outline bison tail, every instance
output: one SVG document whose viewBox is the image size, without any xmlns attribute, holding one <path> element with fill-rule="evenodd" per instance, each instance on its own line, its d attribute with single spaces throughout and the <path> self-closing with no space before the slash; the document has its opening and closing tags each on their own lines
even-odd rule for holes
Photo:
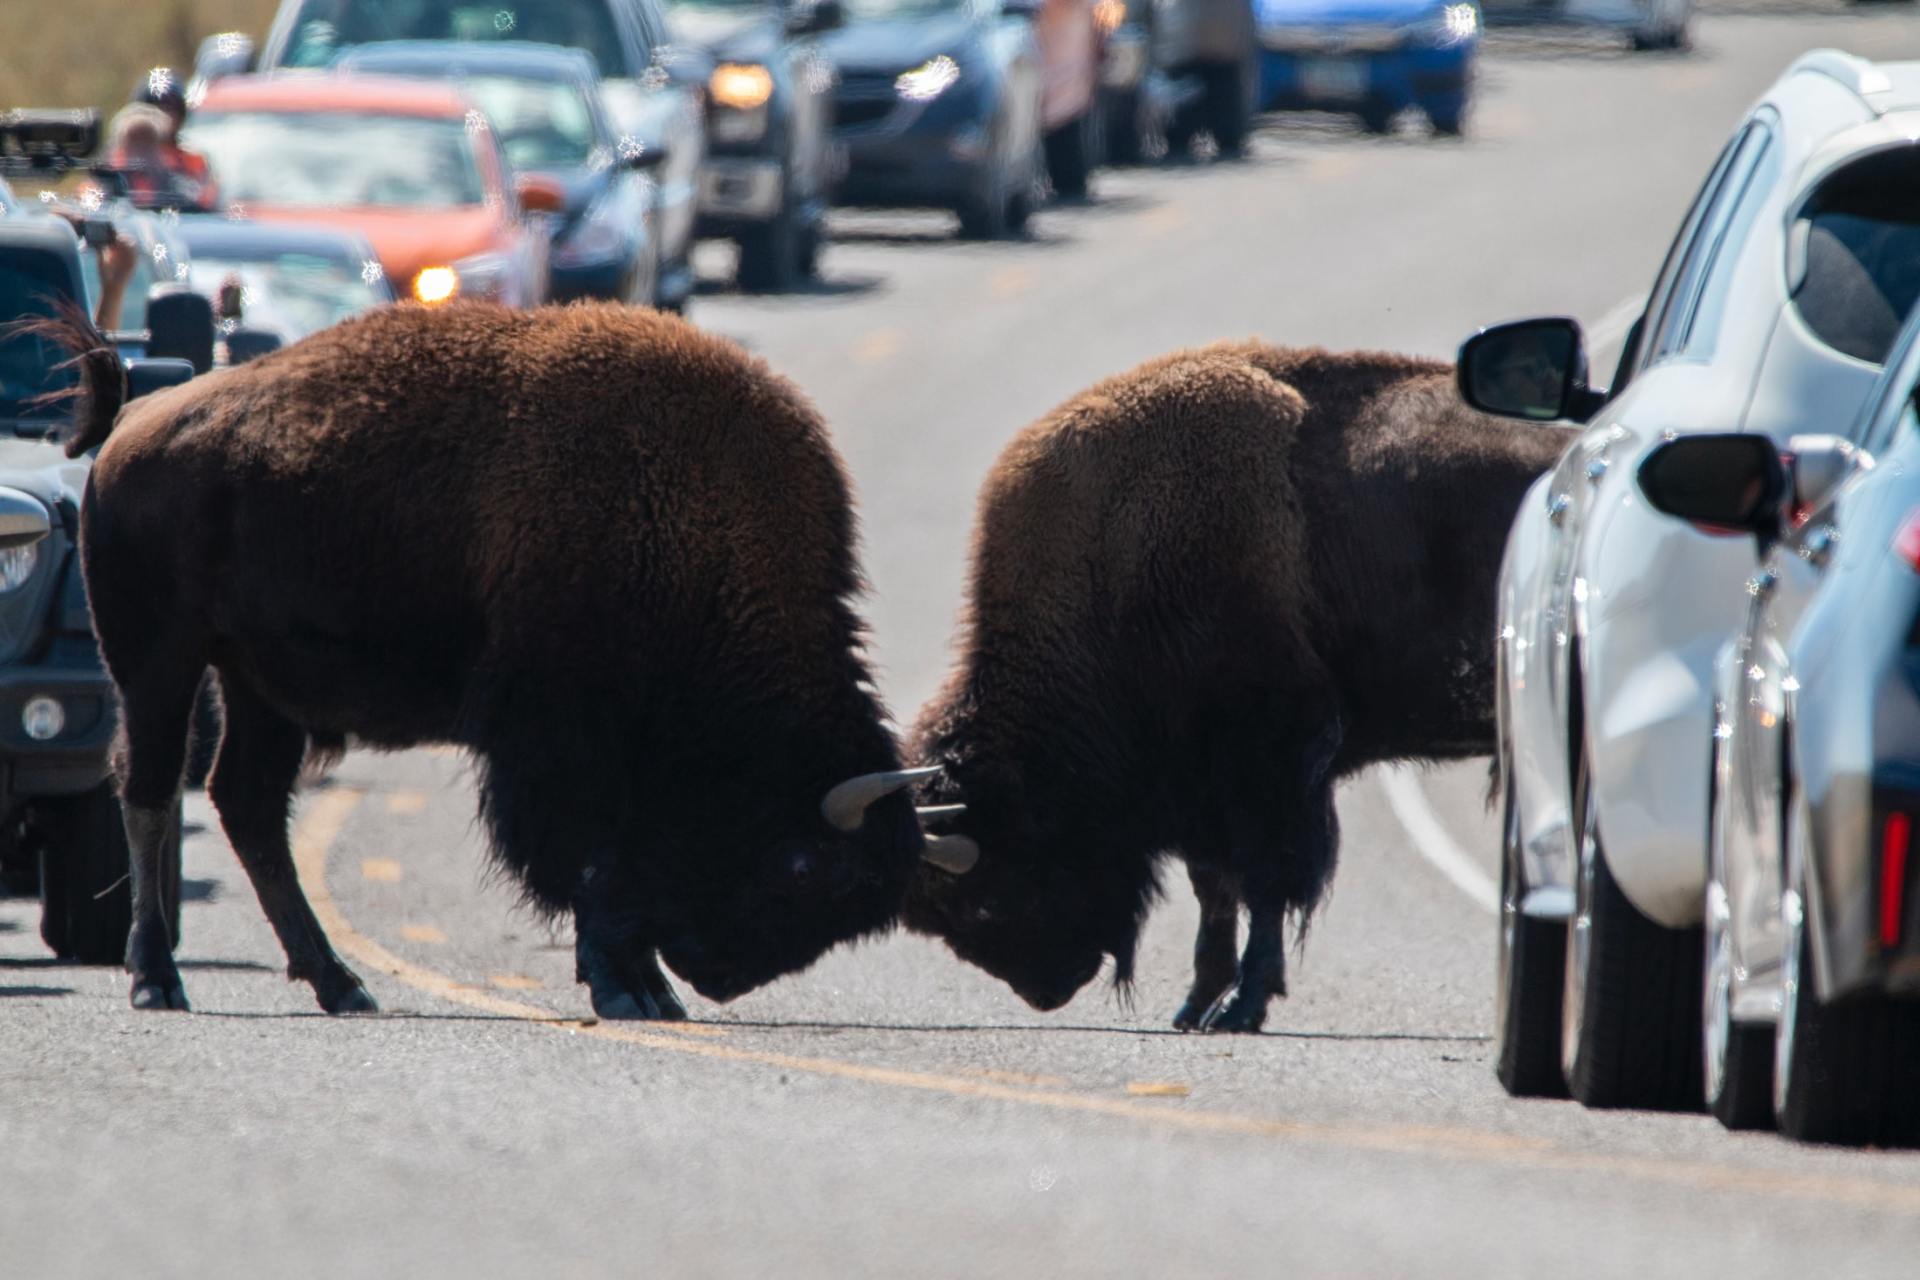
<svg viewBox="0 0 1920 1280">
<path fill-rule="evenodd" d="M 39 396 L 36 404 L 54 403 L 70 399 L 76 401 L 74 428 L 64 445 L 68 457 L 75 457 L 105 442 L 127 397 L 125 371 L 117 352 L 79 305 L 67 298 L 54 302 L 54 314 L 21 320 L 0 328 L 0 340 L 17 337 L 37 337 L 68 353 L 70 358 L 55 368 L 79 370 L 76 386 Z"/>
</svg>

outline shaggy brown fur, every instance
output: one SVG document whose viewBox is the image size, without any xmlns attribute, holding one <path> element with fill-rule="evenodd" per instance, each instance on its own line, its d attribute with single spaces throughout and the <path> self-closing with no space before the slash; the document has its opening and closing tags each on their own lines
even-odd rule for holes
<svg viewBox="0 0 1920 1280">
<path fill-rule="evenodd" d="M 602 1012 L 673 1016 L 679 1008 L 654 963 L 655 951 L 704 993 L 722 999 L 810 962 L 831 945 L 891 923 L 921 842 L 904 795 L 878 802 L 851 837 L 827 828 L 821 797 L 846 777 L 899 767 L 862 659 L 849 486 L 818 415 L 793 386 L 735 347 L 664 314 L 595 305 L 526 312 L 462 305 L 377 310 L 265 358 L 134 402 L 101 448 L 83 511 L 83 563 L 103 654 L 122 697 L 128 746 L 122 788 L 138 850 L 145 814 L 173 804 L 194 688 L 207 665 L 219 672 L 227 723 L 209 790 L 290 956 L 330 1011 L 371 1003 L 326 945 L 291 880 L 285 836 L 288 796 L 306 746 L 353 738 L 381 748 L 450 741 L 473 752 L 493 849 L 541 908 L 576 912 L 581 972 Z M 139 909 L 129 953 L 137 1003 L 182 1001 L 174 966 Z M 83 412 L 76 450 L 99 442 L 111 404 Z"/>
<path fill-rule="evenodd" d="M 1063 1004 L 1113 955 L 1121 982 L 1130 979 L 1137 930 L 1156 892 L 1158 856 L 1182 853 L 1204 906 L 1193 990 L 1175 1025 L 1257 1029 L 1271 994 L 1284 994 L 1282 918 L 1311 913 L 1332 873 L 1337 840 L 1331 795 L 1335 779 L 1378 760 L 1472 755 L 1492 749 L 1494 581 L 1509 524 L 1523 492 L 1565 446 L 1564 432 L 1491 420 L 1460 405 L 1448 365 L 1385 354 L 1290 350 L 1247 341 L 1176 353 L 1090 388 L 1020 434 L 1001 455 L 981 494 L 968 605 L 953 675 L 918 724 L 917 755 L 944 770 L 925 798 L 967 808 L 949 829 L 980 844 L 979 867 L 958 879 L 928 870 L 909 903 L 908 921 L 1004 979 L 1038 1008 Z M 1236 976 L 1236 906 L 1249 907 L 1253 928 Z"/>
</svg>

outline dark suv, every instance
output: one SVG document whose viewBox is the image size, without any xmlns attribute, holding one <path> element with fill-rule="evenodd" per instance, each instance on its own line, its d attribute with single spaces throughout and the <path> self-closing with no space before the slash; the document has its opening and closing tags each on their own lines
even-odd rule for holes
<svg viewBox="0 0 1920 1280">
<path fill-rule="evenodd" d="M 131 917 L 128 850 L 108 761 L 116 713 L 112 687 L 99 659 L 76 557 L 79 510 L 91 458 L 67 459 L 60 443 L 71 408 L 42 397 L 72 384 L 65 353 L 36 336 L 0 328 L 0 870 L 16 890 L 37 881 L 42 903 L 42 938 L 57 955 L 87 963 L 118 963 L 123 957 Z M 122 206 L 73 219 L 0 200 L 0 325 L 53 314 L 64 305 L 88 307 L 87 247 L 119 232 L 143 243 L 154 228 L 116 228 L 115 222 L 156 221 Z M 139 298 L 143 330 L 111 334 L 126 359 L 129 396 L 185 381 L 196 373 L 189 360 L 142 357 L 145 346 L 210 352 L 214 342 L 212 306 L 174 283 L 160 283 Z M 17 111 L 0 116 L 0 172 L 31 170 L 61 129 Z M 179 897 L 178 812 L 164 892 L 176 925 Z M 72 150 L 90 151 L 98 123 L 75 121 Z"/>
</svg>

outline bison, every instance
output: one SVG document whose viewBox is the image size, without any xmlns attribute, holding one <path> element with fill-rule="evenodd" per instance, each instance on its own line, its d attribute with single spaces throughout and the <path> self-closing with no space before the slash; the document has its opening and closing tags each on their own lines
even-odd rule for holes
<svg viewBox="0 0 1920 1280">
<path fill-rule="evenodd" d="M 137 401 L 123 413 L 120 368 L 97 335 L 69 316 L 61 337 L 81 358 L 83 403 L 69 453 L 100 447 L 81 511 L 81 559 L 101 650 L 123 709 L 118 774 L 134 862 L 135 918 L 126 953 L 136 1008 L 187 1008 L 157 888 L 202 671 L 216 673 L 225 719 L 208 792 L 298 978 L 330 1014 L 374 1008 L 360 980 L 334 955 L 297 882 L 288 843 L 289 798 L 305 761 L 354 741 L 382 750 L 449 742 L 471 754 L 490 848 L 540 911 L 573 913 L 578 974 L 601 1017 L 685 1017 L 658 959 L 715 1001 L 805 967 L 833 945 L 892 925 L 924 844 L 865 661 L 849 486 L 818 414 L 794 387 L 744 352 L 669 316 L 609 306 L 512 312 L 479 304 L 381 309 L 261 359 Z"/>
<path fill-rule="evenodd" d="M 1494 583 L 1507 530 L 1523 493 L 1566 445 L 1564 432 L 1492 420 L 1459 403 L 1450 365 L 1386 354 L 1287 349 L 1246 341 L 1172 354 L 1090 388 L 1018 435 L 997 460 L 980 498 L 967 604 L 951 677 L 919 718 L 913 752 L 938 775 L 923 783 L 929 826 L 961 875 L 924 867 L 905 909 L 909 927 L 936 935 L 1043 1011 L 1063 1005 L 1113 957 L 1117 983 L 1131 982 L 1138 930 L 1157 893 L 1160 856 L 1181 854 L 1202 910 L 1191 991 L 1173 1023 L 1180 1029 L 1256 1031 L 1285 985 L 1284 923 L 1291 913 L 1304 925 L 1329 883 L 1336 859 L 1335 781 L 1377 761 L 1478 755 L 1493 748 Z M 1235 962 L 1239 907 L 1249 912 L 1249 938 Z"/>
</svg>

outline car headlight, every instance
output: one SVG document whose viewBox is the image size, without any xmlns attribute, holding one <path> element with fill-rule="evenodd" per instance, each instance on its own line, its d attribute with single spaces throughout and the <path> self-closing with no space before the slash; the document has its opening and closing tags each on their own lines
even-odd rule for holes
<svg viewBox="0 0 1920 1280">
<path fill-rule="evenodd" d="M 1446 4 L 1407 29 L 1408 38 L 1419 43 L 1444 48 L 1454 47 L 1472 40 L 1478 35 L 1480 27 L 1480 13 L 1476 4 L 1460 0 L 1460 2 Z"/>
<path fill-rule="evenodd" d="M 39 543 L 35 542 L 0 550 L 0 593 L 10 593 L 24 586 L 32 577 L 38 561 Z"/>
<path fill-rule="evenodd" d="M 767 103 L 773 93 L 773 81 L 770 73 L 765 67 L 755 64 L 724 63 L 715 68 L 709 80 L 709 97 L 718 105 L 744 111 L 760 108 Z"/>
<path fill-rule="evenodd" d="M 896 78 L 895 87 L 899 96 L 910 101 L 923 102 L 936 98 L 960 79 L 960 68 L 953 58 L 945 54 L 934 57 L 920 66 L 903 73 Z"/>
<path fill-rule="evenodd" d="M 456 271 L 450 266 L 430 266 L 420 270 L 414 277 L 411 286 L 412 295 L 417 300 L 428 305 L 437 305 L 450 300 L 458 294 L 461 282 Z"/>
</svg>

